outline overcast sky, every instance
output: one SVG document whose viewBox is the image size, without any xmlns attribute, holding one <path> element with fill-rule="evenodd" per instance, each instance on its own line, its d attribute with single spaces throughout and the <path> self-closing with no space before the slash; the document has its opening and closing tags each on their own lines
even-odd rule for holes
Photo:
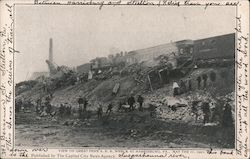
<svg viewBox="0 0 250 159">
<path fill-rule="evenodd" d="M 95 6 L 26 6 L 16 6 L 15 29 L 15 49 L 21 52 L 16 57 L 16 75 L 15 81 L 19 82 L 27 79 L 31 76 L 32 72 L 39 71 L 49 71 L 45 61 L 48 57 L 49 53 L 49 38 L 53 38 L 53 45 L 54 59 L 55 63 L 59 65 L 76 66 L 85 63 L 98 56 L 106 56 L 114 50 L 128 51 L 145 48 L 178 40 L 189 39 L 197 39 L 230 33 L 234 32 L 235 22 L 235 7 L 208 7 L 205 11 L 204 7 L 164 7 L 142 6 L 105 6 L 100 10 Z"/>
</svg>

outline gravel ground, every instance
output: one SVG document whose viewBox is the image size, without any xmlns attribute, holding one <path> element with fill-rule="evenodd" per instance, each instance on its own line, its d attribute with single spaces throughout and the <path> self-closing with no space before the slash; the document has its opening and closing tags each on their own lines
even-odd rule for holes
<svg viewBox="0 0 250 159">
<path fill-rule="evenodd" d="M 16 114 L 15 137 L 16 135 L 15 144 L 18 146 L 35 146 L 58 147 L 127 147 L 172 148 L 232 148 L 234 147 L 234 128 L 224 128 L 217 126 L 205 126 L 201 123 L 190 123 L 183 121 L 161 120 L 155 118 L 151 118 L 149 112 L 136 112 L 122 113 L 112 113 L 106 123 L 103 123 L 103 120 L 99 120 L 94 116 L 90 119 L 86 121 L 80 121 L 76 119 L 43 117 L 37 117 L 35 113 L 27 113 L 21 112 Z"/>
</svg>

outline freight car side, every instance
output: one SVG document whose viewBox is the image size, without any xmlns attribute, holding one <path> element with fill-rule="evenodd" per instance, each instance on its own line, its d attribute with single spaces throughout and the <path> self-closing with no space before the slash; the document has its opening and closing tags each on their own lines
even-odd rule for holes
<svg viewBox="0 0 250 159">
<path fill-rule="evenodd" d="M 194 41 L 194 59 L 198 61 L 199 60 L 221 59 L 234 59 L 235 49 L 235 34 L 233 33 L 234 34 L 229 34 L 203 39 L 198 40 Z"/>
</svg>

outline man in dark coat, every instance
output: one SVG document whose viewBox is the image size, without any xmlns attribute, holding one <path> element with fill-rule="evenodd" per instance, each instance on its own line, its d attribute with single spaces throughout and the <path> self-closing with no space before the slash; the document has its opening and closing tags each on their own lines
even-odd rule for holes
<svg viewBox="0 0 250 159">
<path fill-rule="evenodd" d="M 198 107 L 197 109 L 199 102 L 200 101 L 193 101 L 192 103 L 192 107 L 191 108 L 192 112 L 195 116 L 195 122 L 197 122 L 198 116 Z"/>
<path fill-rule="evenodd" d="M 134 108 L 135 98 L 131 95 L 128 99 L 128 103 L 130 107 L 130 111 L 134 110 Z"/>
<path fill-rule="evenodd" d="M 83 102 L 84 106 L 83 112 L 84 110 L 84 113 L 87 109 L 88 101 L 85 97 L 84 99 L 84 104 Z"/>
<path fill-rule="evenodd" d="M 36 105 L 36 113 L 38 114 L 41 108 L 41 105 L 42 101 L 40 97 L 38 100 L 37 98 Z"/>
<path fill-rule="evenodd" d="M 222 126 L 227 127 L 233 126 L 233 120 L 231 108 L 230 104 L 227 102 L 225 105 L 225 107 L 223 113 L 222 122 Z"/>
<path fill-rule="evenodd" d="M 191 91 L 192 89 L 192 81 L 190 77 L 188 77 L 188 91 Z"/>
<path fill-rule="evenodd" d="M 200 89 L 201 77 L 199 77 L 201 76 L 197 77 L 198 87 L 198 89 Z"/>
<path fill-rule="evenodd" d="M 79 106 L 78 110 L 79 114 L 79 118 L 81 118 L 83 109 L 84 99 L 80 96 L 78 100 L 78 104 Z"/>
<path fill-rule="evenodd" d="M 106 113 L 106 114 L 111 113 L 113 106 L 111 102 L 108 106 Z"/>
<path fill-rule="evenodd" d="M 50 98 L 48 95 L 45 99 L 45 105 L 46 113 L 49 114 L 51 113 L 52 107 L 50 103 Z"/>
<path fill-rule="evenodd" d="M 66 111 L 67 110 L 66 112 L 68 117 L 69 116 L 71 115 L 71 109 L 72 109 L 71 105 L 68 104 L 67 107 Z"/>
<path fill-rule="evenodd" d="M 180 81 L 181 93 L 185 93 L 186 91 L 186 85 L 184 81 L 182 80 Z"/>
<path fill-rule="evenodd" d="M 46 106 L 47 106 L 46 112 L 47 114 L 51 114 L 52 110 L 52 106 L 49 102 Z"/>
<path fill-rule="evenodd" d="M 98 119 L 102 118 L 103 108 L 102 110 L 102 105 L 100 103 L 97 111 Z"/>
<path fill-rule="evenodd" d="M 65 108 L 63 104 L 61 102 L 59 109 L 59 113 L 60 117 L 63 117 L 65 110 Z"/>
<path fill-rule="evenodd" d="M 142 111 L 143 110 L 142 106 L 144 101 L 144 98 L 140 95 L 139 94 L 137 101 L 139 104 L 139 110 Z"/>
<path fill-rule="evenodd" d="M 204 102 L 202 106 L 202 112 L 203 110 L 204 118 L 203 123 L 205 124 L 209 122 L 210 112 L 210 107 L 208 102 Z"/>
<path fill-rule="evenodd" d="M 208 76 L 205 74 L 202 75 L 203 81 L 203 87 L 206 88 L 207 84 L 207 80 Z"/>
</svg>

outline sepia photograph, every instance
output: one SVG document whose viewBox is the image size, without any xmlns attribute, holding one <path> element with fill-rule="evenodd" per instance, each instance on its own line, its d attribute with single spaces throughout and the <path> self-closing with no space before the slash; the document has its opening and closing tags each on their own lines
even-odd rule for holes
<svg viewBox="0 0 250 159">
<path fill-rule="evenodd" d="M 15 99 L 15 146 L 24 147 L 78 147 L 155 148 L 208 148 L 235 149 L 235 103 L 236 99 L 235 90 L 236 86 L 235 45 L 236 9 L 232 6 L 209 7 L 199 6 L 181 6 L 177 7 L 161 6 L 108 5 L 101 8 L 96 5 L 75 6 L 67 5 L 24 5 L 15 5 L 15 20 L 14 24 L 15 38 L 15 49 L 19 51 L 15 56 L 15 74 L 14 79 Z"/>
</svg>

